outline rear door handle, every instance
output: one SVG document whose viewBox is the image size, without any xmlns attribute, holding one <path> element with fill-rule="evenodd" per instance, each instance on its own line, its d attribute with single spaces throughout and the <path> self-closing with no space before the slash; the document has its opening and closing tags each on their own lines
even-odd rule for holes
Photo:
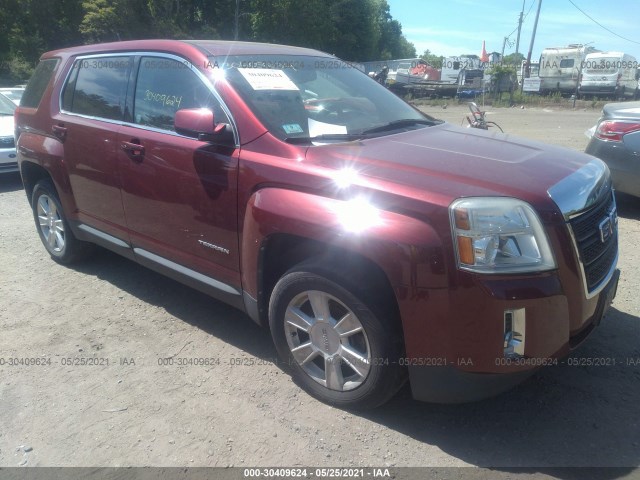
<svg viewBox="0 0 640 480">
<path fill-rule="evenodd" d="M 128 142 L 121 142 L 121 149 L 125 151 L 129 156 L 139 159 L 144 156 L 145 152 L 145 147 L 134 141 Z"/>
<path fill-rule="evenodd" d="M 66 137 L 67 132 L 67 128 L 62 125 L 53 125 L 52 127 L 52 131 L 55 136 L 62 140 Z"/>
</svg>

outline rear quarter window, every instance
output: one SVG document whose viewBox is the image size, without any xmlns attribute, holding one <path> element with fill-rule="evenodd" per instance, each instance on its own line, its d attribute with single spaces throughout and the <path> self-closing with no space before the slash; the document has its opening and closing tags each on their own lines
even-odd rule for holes
<svg viewBox="0 0 640 480">
<path fill-rule="evenodd" d="M 57 59 L 48 59 L 40 61 L 34 73 L 28 83 L 20 102 L 20 106 L 32 108 L 37 108 L 51 79 L 57 67 L 59 60 Z"/>
<path fill-rule="evenodd" d="M 62 106 L 63 110 L 74 113 L 112 120 L 122 120 L 124 112 L 127 86 L 131 67 L 131 57 L 125 56 L 123 57 L 102 57 L 81 59 L 77 60 L 69 77 L 63 93 Z"/>
</svg>

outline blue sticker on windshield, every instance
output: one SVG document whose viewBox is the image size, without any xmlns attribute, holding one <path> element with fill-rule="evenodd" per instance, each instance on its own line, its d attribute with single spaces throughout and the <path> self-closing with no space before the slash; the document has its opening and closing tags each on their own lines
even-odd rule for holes
<svg viewBox="0 0 640 480">
<path fill-rule="evenodd" d="M 298 124 L 285 124 L 287 125 L 282 125 L 283 130 L 288 134 L 299 133 L 303 133 L 303 131 L 302 127 Z"/>
</svg>

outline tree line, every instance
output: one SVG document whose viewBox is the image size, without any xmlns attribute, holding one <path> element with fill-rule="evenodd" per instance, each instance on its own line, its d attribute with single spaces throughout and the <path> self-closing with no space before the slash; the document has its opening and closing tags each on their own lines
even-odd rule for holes
<svg viewBox="0 0 640 480">
<path fill-rule="evenodd" d="M 403 36 L 401 24 L 391 16 L 387 0 L 95 0 L 0 0 L 0 81 L 17 83 L 27 80 L 42 52 L 81 44 L 149 38 L 244 40 L 287 44 L 318 49 L 352 61 L 363 61 L 416 57 L 415 47 Z"/>
</svg>

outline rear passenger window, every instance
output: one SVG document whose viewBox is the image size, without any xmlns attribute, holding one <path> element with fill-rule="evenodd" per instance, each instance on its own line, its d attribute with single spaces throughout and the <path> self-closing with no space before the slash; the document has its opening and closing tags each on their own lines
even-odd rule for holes
<svg viewBox="0 0 640 480">
<path fill-rule="evenodd" d="M 29 81 L 19 105 L 32 108 L 37 108 L 40 102 L 50 80 L 58 64 L 58 59 L 47 59 L 41 61 L 36 68 L 34 73 Z"/>
<path fill-rule="evenodd" d="M 80 114 L 114 120 L 122 120 L 124 111 L 127 85 L 131 64 L 130 57 L 101 57 L 97 58 L 87 58 L 77 61 L 71 73 L 63 95 L 62 108 L 67 111 Z"/>
<path fill-rule="evenodd" d="M 156 57 L 143 57 L 140 63 L 135 91 L 134 110 L 134 123 L 166 130 L 174 131 L 174 120 L 176 111 L 180 109 L 197 108 L 207 108 L 213 111 L 216 123 L 229 123 L 228 118 L 217 99 L 197 75 L 191 70 L 189 65 L 172 59 Z"/>
</svg>

